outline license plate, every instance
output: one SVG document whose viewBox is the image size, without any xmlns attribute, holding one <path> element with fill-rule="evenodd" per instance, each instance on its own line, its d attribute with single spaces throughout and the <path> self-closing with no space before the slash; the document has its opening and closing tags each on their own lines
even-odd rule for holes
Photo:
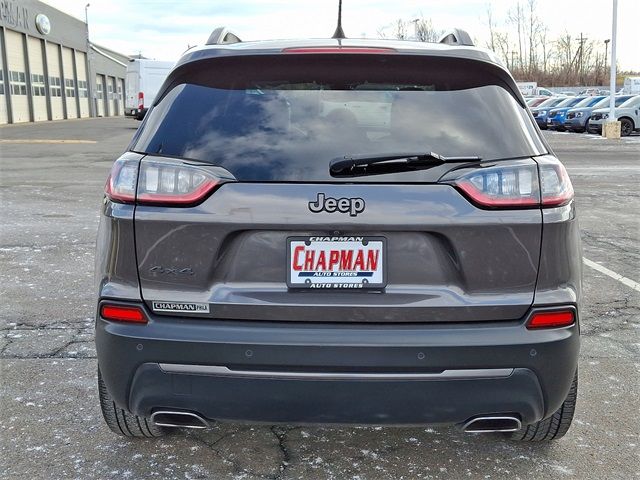
<svg viewBox="0 0 640 480">
<path fill-rule="evenodd" d="M 382 237 L 353 236 L 349 237 L 312 237 L 292 237 L 287 239 L 288 247 L 287 283 L 289 288 L 314 289 L 350 289 L 383 288 L 386 284 L 386 239 Z"/>
</svg>

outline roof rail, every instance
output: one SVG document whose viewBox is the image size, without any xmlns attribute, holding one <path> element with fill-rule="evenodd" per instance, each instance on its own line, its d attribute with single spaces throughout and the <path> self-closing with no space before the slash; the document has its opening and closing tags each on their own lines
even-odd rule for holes
<svg viewBox="0 0 640 480">
<path fill-rule="evenodd" d="M 444 33 L 441 37 L 438 43 L 459 46 L 474 46 L 474 43 L 469 34 L 464 29 L 455 28 L 451 30 Z"/>
<path fill-rule="evenodd" d="M 225 27 L 219 27 L 214 29 L 207 41 L 206 45 L 229 44 L 238 43 L 242 40 L 235 34 L 231 32 Z"/>
</svg>

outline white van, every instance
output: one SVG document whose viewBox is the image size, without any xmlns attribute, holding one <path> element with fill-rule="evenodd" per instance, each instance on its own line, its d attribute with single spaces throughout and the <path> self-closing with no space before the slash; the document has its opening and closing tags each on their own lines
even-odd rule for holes
<svg viewBox="0 0 640 480">
<path fill-rule="evenodd" d="M 127 67 L 126 80 L 126 92 L 125 115 L 134 117 L 139 120 L 142 120 L 148 108 L 153 102 L 158 91 L 174 64 L 175 62 L 144 59 L 132 59 Z"/>
<path fill-rule="evenodd" d="M 632 94 L 636 95 L 640 94 L 640 77 L 636 76 L 637 77 L 626 77 L 624 81 L 623 94 Z"/>
</svg>

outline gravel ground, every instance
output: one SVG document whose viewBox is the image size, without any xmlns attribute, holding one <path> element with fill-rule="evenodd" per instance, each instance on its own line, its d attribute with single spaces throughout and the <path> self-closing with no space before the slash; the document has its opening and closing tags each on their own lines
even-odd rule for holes
<svg viewBox="0 0 640 480">
<path fill-rule="evenodd" d="M 565 439 L 546 445 L 516 444 L 495 436 L 465 435 L 452 428 L 332 428 L 220 424 L 207 431 L 182 432 L 156 441 L 125 440 L 112 434 L 102 422 L 97 399 L 95 349 L 93 343 L 93 253 L 102 189 L 111 162 L 123 151 L 138 125 L 133 119 L 108 118 L 1 127 L 0 132 L 0 401 L 0 479 L 105 478 L 294 479 L 540 478 L 619 479 L 639 478 L 640 335 L 640 291 L 589 267 L 585 267 L 585 303 L 582 314 L 582 344 L 579 399 L 574 424 Z M 640 135 L 612 142 L 596 136 L 544 132 L 557 154 L 565 162 L 573 179 L 581 221 L 586 258 L 636 282 L 640 281 L 639 223 Z M 94 143 L 49 142 L 36 144 L 34 140 L 80 140 Z"/>
</svg>

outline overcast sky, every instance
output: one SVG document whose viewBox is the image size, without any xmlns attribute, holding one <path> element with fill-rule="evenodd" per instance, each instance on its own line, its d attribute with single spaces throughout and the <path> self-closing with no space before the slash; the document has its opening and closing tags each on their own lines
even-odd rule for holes
<svg viewBox="0 0 640 480">
<path fill-rule="evenodd" d="M 315 38 L 330 37 L 335 27 L 338 0 L 88 0 L 91 5 L 88 10 L 90 37 L 92 41 L 126 54 L 142 53 L 146 57 L 164 60 L 176 60 L 188 46 L 203 44 L 215 26 L 227 26 L 245 40 L 295 38 Z M 437 29 L 460 27 L 465 29 L 484 46 L 488 33 L 486 17 L 487 6 L 491 4 L 494 18 L 499 24 L 506 18 L 508 10 L 516 4 L 516 0 L 343 0 L 343 25 L 346 36 L 376 38 L 378 31 L 389 26 L 398 18 L 409 20 L 422 16 L 430 18 Z M 538 14 L 548 26 L 552 37 L 567 32 L 578 37 L 581 32 L 588 38 L 601 42 L 611 37 L 611 0 L 537 0 Z M 640 0 L 620 0 L 618 16 L 618 61 L 621 68 L 640 71 Z M 84 20 L 86 0 L 43 0 L 48 4 Z"/>
</svg>

